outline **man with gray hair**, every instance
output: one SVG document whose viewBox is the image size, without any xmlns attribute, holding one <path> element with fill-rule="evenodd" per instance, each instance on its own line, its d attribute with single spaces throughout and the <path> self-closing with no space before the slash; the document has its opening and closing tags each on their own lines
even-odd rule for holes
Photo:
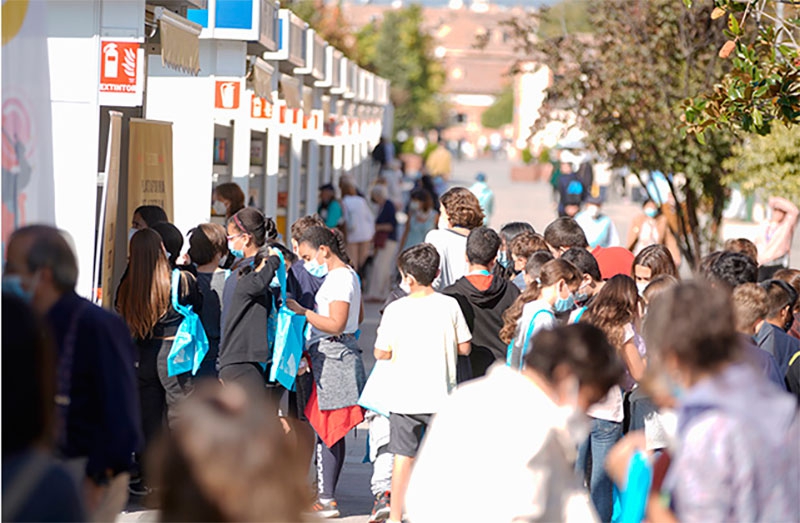
<svg viewBox="0 0 800 523">
<path fill-rule="evenodd" d="M 94 521 L 113 521 L 127 502 L 129 473 L 133 465 L 133 454 L 141 448 L 142 437 L 134 358 L 135 351 L 129 330 L 123 320 L 74 293 L 78 275 L 77 259 L 61 231 L 46 225 L 31 225 L 15 231 L 9 240 L 3 279 L 3 292 L 11 292 L 31 304 L 34 310 L 45 318 L 58 349 L 56 391 L 55 400 L 58 414 L 57 451 L 83 484 L 86 508 Z"/>
</svg>

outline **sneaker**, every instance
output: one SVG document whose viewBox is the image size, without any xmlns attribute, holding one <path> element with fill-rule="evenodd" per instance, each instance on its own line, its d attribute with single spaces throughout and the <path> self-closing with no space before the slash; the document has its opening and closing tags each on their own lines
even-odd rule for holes
<svg viewBox="0 0 800 523">
<path fill-rule="evenodd" d="M 324 501 L 318 500 L 312 507 L 311 512 L 321 518 L 326 519 L 340 517 L 340 512 L 336 500 Z"/>
<path fill-rule="evenodd" d="M 390 512 L 390 491 L 385 492 L 377 495 L 375 500 L 370 518 L 368 523 L 383 522 L 389 518 Z"/>
</svg>

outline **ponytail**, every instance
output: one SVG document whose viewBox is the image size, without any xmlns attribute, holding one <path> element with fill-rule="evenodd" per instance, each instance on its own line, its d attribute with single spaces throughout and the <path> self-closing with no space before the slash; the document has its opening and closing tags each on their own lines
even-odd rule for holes
<svg viewBox="0 0 800 523">
<path fill-rule="evenodd" d="M 504 324 L 500 332 L 500 338 L 504 343 L 508 343 L 516 337 L 518 328 L 518 323 L 522 315 L 524 306 L 528 303 L 539 299 L 542 289 L 555 284 L 562 279 L 569 285 L 577 285 L 581 279 L 581 272 L 567 260 L 555 259 L 544 264 L 541 269 L 539 277 L 533 282 L 519 295 L 515 301 L 503 314 Z"/>
<path fill-rule="evenodd" d="M 278 236 L 277 228 L 274 221 L 270 218 L 265 216 L 258 210 L 250 206 L 239 211 L 228 220 L 228 224 L 233 224 L 235 228 L 241 232 L 250 236 L 253 240 L 258 249 L 252 266 L 245 266 L 240 269 L 240 275 L 244 275 L 250 272 L 252 268 L 259 266 L 262 260 L 268 256 L 269 247 L 273 245 Z"/>
<path fill-rule="evenodd" d="M 307 243 L 316 250 L 323 245 L 329 248 L 331 252 L 346 264 L 351 266 L 351 261 L 346 252 L 345 242 L 342 233 L 336 229 L 330 229 L 320 226 L 314 226 L 309 228 L 303 233 L 298 242 L 300 244 Z"/>
</svg>

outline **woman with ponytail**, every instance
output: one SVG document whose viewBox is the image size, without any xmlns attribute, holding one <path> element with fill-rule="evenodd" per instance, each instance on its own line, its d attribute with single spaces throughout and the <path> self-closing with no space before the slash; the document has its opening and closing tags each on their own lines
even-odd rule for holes
<svg viewBox="0 0 800 523">
<path fill-rule="evenodd" d="M 131 330 L 137 350 L 137 375 L 143 432 L 145 439 L 145 448 L 149 447 L 163 427 L 163 421 L 166 413 L 170 421 L 174 421 L 174 407 L 191 389 L 191 381 L 188 373 L 170 377 L 167 370 L 167 359 L 183 316 L 171 306 L 171 268 L 162 239 L 156 231 L 151 229 L 142 229 L 135 233 L 130 239 L 129 265 L 117 291 L 116 308 Z M 178 296 L 178 303 L 192 307 L 195 312 L 201 314 L 202 300 L 194 276 L 187 272 L 181 272 Z"/>
<path fill-rule="evenodd" d="M 277 231 L 273 221 L 254 208 L 245 208 L 233 215 L 227 223 L 227 238 L 229 252 L 236 257 L 223 291 L 223 304 L 218 369 L 222 383 L 237 382 L 250 392 L 265 394 L 266 382 L 266 368 L 271 360 L 267 337 L 267 319 L 272 307 L 272 297 L 269 286 L 275 275 L 280 262 L 274 249 L 268 247 L 267 241 L 277 239 Z"/>
<path fill-rule="evenodd" d="M 296 313 L 306 317 L 310 330 L 306 346 L 311 362 L 311 369 L 316 386 L 319 409 L 323 411 L 346 409 L 356 405 L 366 380 L 360 349 L 355 334 L 363 317 L 360 282 L 347 256 L 342 235 L 339 231 L 316 226 L 307 229 L 298 240 L 298 254 L 310 272 L 315 272 L 318 266 L 324 266 L 325 279 L 316 294 L 314 310 L 307 309 L 291 299 L 287 300 L 287 306 Z M 337 482 L 345 459 L 345 441 L 344 436 L 329 448 L 318 435 L 316 454 L 317 458 L 319 499 L 313 508 L 320 517 L 336 517 L 340 514 L 334 497 Z"/>
<path fill-rule="evenodd" d="M 555 259 L 544 264 L 536 278 L 529 281 L 526 289 L 504 313 L 504 325 L 500 332 L 501 339 L 506 343 L 514 342 L 507 363 L 514 368 L 520 368 L 524 357 L 531 349 L 529 342 L 538 331 L 556 326 L 555 312 L 569 311 L 575 303 L 573 293 L 577 291 L 583 276 L 573 264 L 560 259 Z"/>
</svg>

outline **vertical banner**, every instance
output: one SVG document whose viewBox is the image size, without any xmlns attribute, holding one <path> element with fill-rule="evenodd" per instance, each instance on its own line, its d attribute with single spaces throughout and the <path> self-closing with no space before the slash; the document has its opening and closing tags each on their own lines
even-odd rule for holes
<svg viewBox="0 0 800 523">
<path fill-rule="evenodd" d="M 143 205 L 155 205 L 163 208 L 169 220 L 173 221 L 173 168 L 172 145 L 172 123 L 131 118 L 129 129 L 128 207 L 129 217 L 137 207 Z"/>
<path fill-rule="evenodd" d="M 110 111 L 110 118 L 105 181 L 99 226 L 100 240 L 96 250 L 95 273 L 94 282 L 98 281 L 98 271 L 100 271 L 101 288 L 99 293 L 94 293 L 95 299 L 101 302 L 104 308 L 109 309 L 113 308 L 113 283 L 115 259 L 115 248 L 119 189 L 122 118 L 122 113 L 115 111 Z"/>
<path fill-rule="evenodd" d="M 27 224 L 38 223 L 55 224 L 55 216 L 49 67 L 46 32 L 46 2 L 30 0 L 3 0 L 2 7 L 2 235 L 3 251 L 13 229 Z"/>
</svg>

